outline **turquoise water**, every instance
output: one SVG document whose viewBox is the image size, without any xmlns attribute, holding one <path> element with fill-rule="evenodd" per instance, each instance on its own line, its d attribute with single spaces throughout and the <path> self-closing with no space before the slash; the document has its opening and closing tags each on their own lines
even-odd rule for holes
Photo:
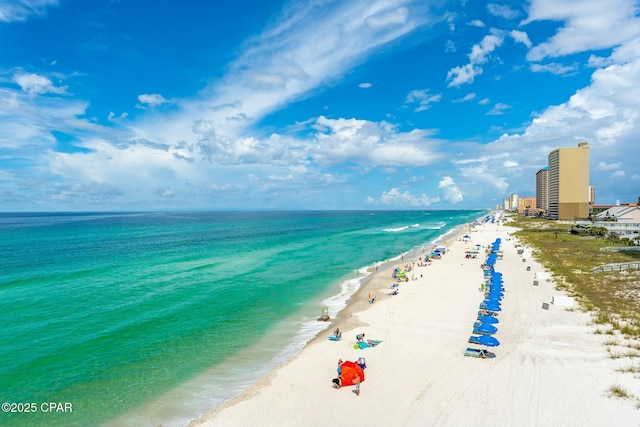
<svg viewBox="0 0 640 427">
<path fill-rule="evenodd" d="M 226 400 L 297 351 L 325 325 L 315 320 L 324 304 L 334 314 L 357 289 L 363 276 L 357 270 L 431 243 L 455 227 L 479 218 L 484 211 L 368 212 L 210 212 L 78 214 L 0 214 L 0 401 L 27 404 L 13 409 L 32 413 L 0 413 L 0 425 L 23 426 L 39 425 L 82 426 L 104 425 L 182 425 Z M 73 412 L 44 412 L 43 402 L 70 403 Z"/>
</svg>

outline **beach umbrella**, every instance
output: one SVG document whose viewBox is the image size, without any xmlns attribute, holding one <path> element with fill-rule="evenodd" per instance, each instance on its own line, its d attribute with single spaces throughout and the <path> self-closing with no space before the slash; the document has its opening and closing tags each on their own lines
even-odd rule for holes
<svg viewBox="0 0 640 427">
<path fill-rule="evenodd" d="M 493 347 L 500 345 L 499 341 L 494 337 L 487 335 L 480 335 L 482 336 L 478 337 L 478 342 L 483 345 Z"/>
<path fill-rule="evenodd" d="M 482 304 L 483 304 L 489 309 L 491 309 L 495 307 L 500 308 L 501 306 L 500 301 L 492 299 L 486 299 L 486 298 L 484 299 Z"/>
<path fill-rule="evenodd" d="M 473 333 L 478 334 L 493 334 L 497 332 L 497 328 L 494 325 L 482 323 L 473 330 Z"/>
<path fill-rule="evenodd" d="M 483 316 L 479 316 L 478 319 L 480 322 L 488 324 L 495 324 L 499 323 L 499 320 L 495 317 L 487 315 Z"/>
<path fill-rule="evenodd" d="M 501 311 L 501 307 L 499 303 L 495 301 L 491 301 L 487 302 L 484 302 L 480 304 L 480 309 L 484 309 L 490 311 Z"/>
</svg>

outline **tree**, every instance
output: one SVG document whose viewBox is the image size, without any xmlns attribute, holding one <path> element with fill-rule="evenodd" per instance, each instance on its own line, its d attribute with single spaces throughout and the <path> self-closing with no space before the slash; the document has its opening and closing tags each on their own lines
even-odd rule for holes
<svg viewBox="0 0 640 427">
<path fill-rule="evenodd" d="M 612 231 L 610 231 L 607 235 L 607 239 L 609 239 L 613 245 L 620 242 L 620 237 L 616 232 Z"/>
</svg>

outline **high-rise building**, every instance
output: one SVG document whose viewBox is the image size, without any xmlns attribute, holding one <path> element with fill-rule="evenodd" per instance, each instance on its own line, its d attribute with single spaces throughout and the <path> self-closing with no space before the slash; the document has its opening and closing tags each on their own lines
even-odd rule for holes
<svg viewBox="0 0 640 427">
<path fill-rule="evenodd" d="M 548 205 L 548 167 L 544 167 L 536 173 L 536 208 L 541 209 L 547 212 L 549 208 Z"/>
<path fill-rule="evenodd" d="M 517 213 L 523 213 L 527 210 L 533 208 L 535 208 L 536 204 L 536 200 L 534 197 L 528 196 L 519 196 L 518 201 Z"/>
<path fill-rule="evenodd" d="M 548 154 L 548 210 L 550 219 L 573 220 L 577 218 L 587 218 L 589 214 L 590 191 L 589 186 L 589 147 L 587 142 L 580 142 L 576 148 L 559 148 Z"/>
<path fill-rule="evenodd" d="M 515 211 L 517 210 L 519 204 L 518 200 L 519 198 L 518 194 L 514 194 L 516 193 L 512 194 L 511 195 L 509 199 L 509 209 Z"/>
</svg>

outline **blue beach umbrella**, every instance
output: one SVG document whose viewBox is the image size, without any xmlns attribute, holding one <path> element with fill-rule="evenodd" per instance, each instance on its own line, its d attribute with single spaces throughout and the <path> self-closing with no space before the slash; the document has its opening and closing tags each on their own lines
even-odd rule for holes
<svg viewBox="0 0 640 427">
<path fill-rule="evenodd" d="M 478 319 L 480 322 L 488 324 L 495 324 L 499 323 L 499 320 L 495 317 L 487 315 L 483 316 L 479 316 Z"/>
<path fill-rule="evenodd" d="M 500 301 L 488 299 L 485 299 L 481 305 L 483 305 L 488 309 L 497 308 L 501 308 Z"/>
<path fill-rule="evenodd" d="M 476 334 L 493 334 L 497 332 L 497 328 L 491 324 L 487 324 L 483 323 L 478 326 L 474 328 L 473 333 Z"/>
<path fill-rule="evenodd" d="M 500 345 L 499 341 L 494 337 L 487 335 L 482 335 L 478 337 L 477 341 L 481 344 L 487 346 L 494 347 Z"/>
<path fill-rule="evenodd" d="M 498 304 L 494 302 L 494 303 L 487 304 L 489 303 L 484 303 L 480 304 L 480 309 L 483 309 L 489 311 L 497 312 L 501 311 L 501 306 Z"/>
</svg>

